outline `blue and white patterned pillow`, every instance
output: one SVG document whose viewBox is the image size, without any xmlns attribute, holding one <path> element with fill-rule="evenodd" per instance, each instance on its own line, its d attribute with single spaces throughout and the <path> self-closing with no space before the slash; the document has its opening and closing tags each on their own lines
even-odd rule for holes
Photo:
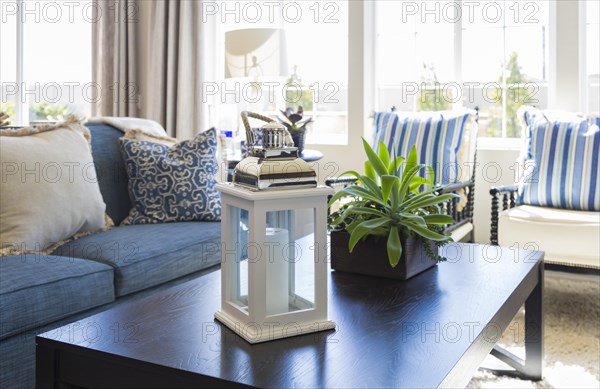
<svg viewBox="0 0 600 389">
<path fill-rule="evenodd" d="M 574 114 L 546 115 L 543 111 L 528 111 L 524 116 L 527 125 L 524 146 L 525 172 L 519 186 L 519 204 L 525 204 L 577 210 L 600 211 L 600 179 L 599 175 L 600 131 L 598 118 L 587 118 Z"/>
<path fill-rule="evenodd" d="M 133 205 L 129 215 L 121 224 L 145 224 L 167 222 L 196 221 L 220 221 L 221 211 L 220 194 L 215 188 L 218 165 L 216 158 L 217 145 L 216 130 L 212 129 L 199 134 L 192 139 L 180 142 L 170 147 L 153 142 L 132 140 L 120 138 L 121 148 L 129 179 L 129 192 Z"/>
<path fill-rule="evenodd" d="M 419 112 L 415 113 L 381 112 L 375 114 L 375 149 L 379 149 L 379 143 L 383 141 L 391 155 L 400 155 L 406 157 L 413 145 L 416 145 L 419 162 L 429 165 L 433 168 L 435 177 L 433 181 L 437 184 L 447 184 L 457 181 L 459 173 L 458 153 L 467 121 L 471 117 L 472 113 L 468 111 L 455 112 L 451 111 L 442 111 L 438 112 Z"/>
</svg>

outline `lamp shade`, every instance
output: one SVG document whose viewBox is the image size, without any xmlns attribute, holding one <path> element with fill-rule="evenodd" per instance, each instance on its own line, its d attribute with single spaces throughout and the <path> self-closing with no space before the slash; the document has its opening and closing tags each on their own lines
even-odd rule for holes
<svg viewBox="0 0 600 389">
<path fill-rule="evenodd" d="M 242 77 L 253 77 L 286 76 L 288 71 L 286 46 L 285 39 L 285 33 L 283 29 L 263 28 L 255 29 L 243 29 L 226 32 L 225 37 L 225 78 Z"/>
</svg>

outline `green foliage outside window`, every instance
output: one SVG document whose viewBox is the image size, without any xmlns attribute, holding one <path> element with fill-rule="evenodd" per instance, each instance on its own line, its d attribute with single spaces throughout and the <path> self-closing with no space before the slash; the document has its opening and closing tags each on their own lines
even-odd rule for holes
<svg viewBox="0 0 600 389">
<path fill-rule="evenodd" d="M 40 102 L 38 103 L 34 103 L 29 106 L 30 120 L 62 120 L 69 116 L 72 112 L 67 105 L 60 104 L 50 104 L 46 102 Z M 15 102 L 0 102 L 0 111 L 8 114 L 10 121 L 14 123 L 15 119 Z"/>
<path fill-rule="evenodd" d="M 530 86 L 528 89 L 525 85 L 532 82 L 522 71 L 521 67 L 518 63 L 518 53 L 512 52 L 505 68 L 506 81 L 507 89 L 495 88 L 495 95 L 487 97 L 497 101 L 496 104 L 490 111 L 492 118 L 490 126 L 488 129 L 488 136 L 499 137 L 502 133 L 502 106 L 503 94 L 506 93 L 506 123 L 507 137 L 520 137 L 520 128 L 517 117 L 517 111 L 523 105 L 531 104 L 530 97 L 532 91 Z M 502 86 L 502 75 L 501 73 L 496 83 Z"/>
<path fill-rule="evenodd" d="M 431 84 L 426 84 L 426 90 L 421 90 L 419 93 L 417 103 L 417 111 L 435 111 L 446 110 L 451 109 L 451 103 L 443 94 L 443 84 L 438 82 Z"/>
<path fill-rule="evenodd" d="M 433 64 L 429 64 L 423 63 L 423 72 L 421 78 L 421 87 L 418 95 L 417 96 L 417 111 L 435 111 L 451 109 L 451 102 L 448 100 L 448 96 L 444 96 L 443 91 L 444 85 L 438 81 Z"/>
<path fill-rule="evenodd" d="M 35 120 L 61 120 L 65 118 L 72 113 L 70 109 L 65 105 L 59 104 L 49 104 L 46 102 L 40 102 L 38 103 L 34 103 L 30 105 L 30 116 Z"/>
<path fill-rule="evenodd" d="M 499 87 L 488 87 L 485 91 L 487 100 L 493 102 L 493 106 L 489 107 L 490 124 L 487 130 L 487 136 L 494 137 L 502 137 L 503 100 L 506 96 L 506 121 L 507 137 L 519 137 L 521 129 L 517 117 L 517 111 L 523 105 L 533 104 L 531 100 L 533 88 L 532 82 L 524 72 L 518 62 L 518 53 L 512 52 L 505 66 L 505 81 L 506 88 L 500 88 L 503 84 L 502 73 L 496 82 Z M 452 103 L 449 99 L 453 97 L 444 95 L 444 84 L 439 82 L 433 64 L 423 64 L 421 89 L 417 97 L 417 111 L 435 111 L 451 109 Z"/>
<path fill-rule="evenodd" d="M 4 112 L 4 113 L 8 114 L 9 117 L 11 121 L 14 121 L 15 109 L 15 104 L 12 102 L 0 102 L 0 112 Z"/>
<path fill-rule="evenodd" d="M 299 106 L 303 107 L 305 111 L 313 111 L 313 91 L 310 87 L 306 87 L 303 83 L 301 77 L 297 73 L 297 66 L 294 66 L 294 72 L 286 81 L 285 99 L 286 103 L 286 107 Z"/>
</svg>

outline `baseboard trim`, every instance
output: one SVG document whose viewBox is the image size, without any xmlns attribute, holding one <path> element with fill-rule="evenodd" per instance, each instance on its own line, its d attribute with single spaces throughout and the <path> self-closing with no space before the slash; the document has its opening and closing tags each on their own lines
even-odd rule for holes
<svg viewBox="0 0 600 389">
<path fill-rule="evenodd" d="M 545 270 L 560 272 L 570 273 L 575 274 L 580 274 L 600 276 L 600 269 L 595 267 L 589 266 L 585 266 L 569 264 L 561 263 L 553 263 L 545 262 Z"/>
</svg>

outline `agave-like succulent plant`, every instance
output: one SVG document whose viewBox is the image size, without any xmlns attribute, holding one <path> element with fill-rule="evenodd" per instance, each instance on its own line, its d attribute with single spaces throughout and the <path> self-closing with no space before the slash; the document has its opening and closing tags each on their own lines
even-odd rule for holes
<svg viewBox="0 0 600 389">
<path fill-rule="evenodd" d="M 364 166 L 364 175 L 354 171 L 345 172 L 357 177 L 357 183 L 341 190 L 335 194 L 329 202 L 329 206 L 339 199 L 345 198 L 349 201 L 342 206 L 339 211 L 332 213 L 329 223 L 331 227 L 344 230 L 350 233 L 349 246 L 350 252 L 367 235 L 387 237 L 387 252 L 390 265 L 395 268 L 402 255 L 402 238 L 417 235 L 426 240 L 437 241 L 440 245 L 452 239 L 442 232 L 443 226 L 454 222 L 453 218 L 443 213 L 440 206 L 445 202 L 459 196 L 453 193 L 439 194 L 440 188 L 433 187 L 433 183 L 418 173 L 423 170 L 433 173 L 431 167 L 418 163 L 416 148 L 413 146 L 406 160 L 402 157 L 391 157 L 385 145 L 380 142 L 379 153 L 375 152 L 363 138 L 363 145 L 368 158 Z M 429 256 L 438 261 L 445 259 L 436 254 L 428 252 Z M 421 189 L 422 185 L 427 185 L 426 189 Z"/>
<path fill-rule="evenodd" d="M 300 132 L 305 130 L 307 124 L 311 123 L 313 121 L 312 117 L 304 118 L 304 114 L 303 107 L 299 106 L 297 111 L 294 111 L 293 108 L 289 108 L 289 107 L 285 110 L 280 110 L 284 117 L 278 117 L 279 122 L 285 126 L 289 132 Z"/>
</svg>

